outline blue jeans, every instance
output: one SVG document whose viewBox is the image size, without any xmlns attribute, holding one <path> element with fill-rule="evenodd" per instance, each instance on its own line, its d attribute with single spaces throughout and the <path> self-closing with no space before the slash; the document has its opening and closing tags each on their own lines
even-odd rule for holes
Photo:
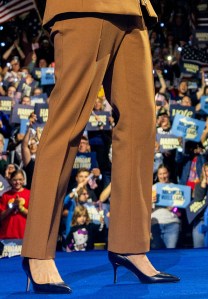
<svg viewBox="0 0 208 299">
<path fill-rule="evenodd" d="M 204 235 L 205 237 L 204 233 L 201 233 L 199 229 L 200 229 L 200 226 L 204 224 L 204 221 L 202 220 L 198 221 L 200 222 L 194 223 L 194 224 L 192 232 L 193 242 L 193 247 L 196 248 L 204 247 Z"/>
<path fill-rule="evenodd" d="M 176 222 L 172 223 L 166 224 L 161 224 L 157 223 L 152 225 L 151 229 L 152 233 L 152 242 L 151 246 L 153 249 L 168 248 L 174 248 L 176 247 L 179 235 L 180 227 L 180 223 L 174 223 Z"/>
</svg>

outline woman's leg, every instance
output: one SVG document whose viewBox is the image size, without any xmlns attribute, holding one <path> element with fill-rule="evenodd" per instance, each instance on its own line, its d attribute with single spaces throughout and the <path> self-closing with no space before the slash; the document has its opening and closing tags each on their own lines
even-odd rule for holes
<svg viewBox="0 0 208 299">
<path fill-rule="evenodd" d="M 112 22 L 103 19 L 100 14 L 100 18 L 96 17 L 89 17 L 74 18 L 67 20 L 56 22 L 53 28 L 55 51 L 56 75 L 56 84 L 50 98 L 49 109 L 49 116 L 48 121 L 42 135 L 39 147 L 33 179 L 29 211 L 23 244 L 22 255 L 31 259 L 29 261 L 34 280 L 39 283 L 43 283 L 57 281 L 61 280 L 58 274 L 55 270 L 53 259 L 55 255 L 56 244 L 63 202 L 70 174 L 72 168 L 82 132 L 88 120 L 100 87 L 110 59 L 114 54 L 122 39 L 125 33 L 124 27 L 118 25 L 116 21 Z M 54 273 L 53 278 L 50 277 L 50 270 Z M 44 275 L 38 275 L 44 271 Z"/>
<path fill-rule="evenodd" d="M 110 91 L 110 96 L 113 105 L 118 114 L 119 118 L 113 133 L 112 176 L 112 185 L 110 215 L 109 238 L 108 250 L 116 253 L 129 254 L 128 258 L 145 274 L 152 276 L 158 273 L 148 260 L 145 254 L 149 250 L 150 242 L 150 233 L 151 211 L 152 207 L 151 198 L 153 174 L 153 165 L 155 134 L 155 110 L 152 69 L 152 63 L 147 30 L 143 25 L 142 18 L 138 27 L 129 27 L 129 31 L 125 36 L 117 53 L 114 63 L 105 78 L 104 87 Z"/>
</svg>

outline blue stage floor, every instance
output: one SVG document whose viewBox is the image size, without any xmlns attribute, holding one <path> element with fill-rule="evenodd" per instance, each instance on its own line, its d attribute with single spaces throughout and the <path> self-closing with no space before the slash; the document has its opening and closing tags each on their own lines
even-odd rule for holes
<svg viewBox="0 0 208 299">
<path fill-rule="evenodd" d="M 41 295 L 32 293 L 26 294 L 25 291 L 26 278 L 21 268 L 21 258 L 17 257 L 0 259 L 0 299 L 11 299 L 49 298 L 106 299 L 133 299 L 137 298 L 154 299 L 160 298 L 175 299 L 186 299 L 201 298 L 208 299 L 208 249 L 190 249 L 188 250 L 168 250 L 152 251 L 148 256 L 157 269 L 177 275 L 181 277 L 181 282 L 177 283 L 148 285 L 140 283 L 135 276 L 123 268 L 118 268 L 118 282 L 115 286 L 113 283 L 113 273 L 112 268 L 107 259 L 107 251 L 80 252 L 74 253 L 57 253 L 56 263 L 63 278 L 73 289 L 73 293 L 69 295 Z"/>
</svg>

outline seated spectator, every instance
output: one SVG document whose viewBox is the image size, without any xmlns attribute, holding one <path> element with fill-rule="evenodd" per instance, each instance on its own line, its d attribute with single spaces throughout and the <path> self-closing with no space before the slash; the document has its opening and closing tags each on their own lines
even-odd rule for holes
<svg viewBox="0 0 208 299">
<path fill-rule="evenodd" d="M 72 220 L 72 223 L 70 232 L 66 239 L 66 251 L 70 252 L 71 251 L 83 251 L 92 250 L 94 247 L 94 240 L 95 232 L 103 230 L 104 226 L 103 219 L 101 224 L 97 225 L 91 222 L 87 210 L 84 206 L 77 206 L 75 209 Z"/>
<path fill-rule="evenodd" d="M 25 182 L 24 174 L 22 170 L 17 170 L 11 174 L 10 182 L 11 186 L 11 190 L 7 191 L 0 199 L 0 227 L 1 225 L 0 234 L 0 239 L 23 239 L 26 222 L 26 216 L 27 218 L 29 199 L 30 195 L 30 191 L 24 188 L 24 180 Z"/>
<path fill-rule="evenodd" d="M 180 220 L 178 216 L 173 207 L 163 207 L 157 206 L 153 204 L 153 209 L 151 217 L 152 224 L 151 225 L 152 240 L 151 247 L 155 249 L 164 248 L 175 248 L 177 244 L 179 236 L 180 226 Z M 169 176 L 170 177 L 169 171 L 166 166 L 162 164 L 159 167 L 157 173 L 157 178 L 159 183 L 170 184 Z M 157 184 L 154 184 L 152 190 L 152 200 L 154 204 L 157 200 Z"/>
</svg>

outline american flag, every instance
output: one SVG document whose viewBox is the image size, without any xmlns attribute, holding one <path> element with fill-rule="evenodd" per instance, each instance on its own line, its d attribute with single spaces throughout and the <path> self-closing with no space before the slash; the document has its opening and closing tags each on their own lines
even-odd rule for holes
<svg viewBox="0 0 208 299">
<path fill-rule="evenodd" d="M 181 53 L 182 61 L 190 62 L 199 64 L 200 65 L 204 65 L 208 64 L 208 56 L 206 47 L 205 49 L 194 46 L 193 46 L 186 44 L 183 48 L 182 52 Z"/>
<path fill-rule="evenodd" d="M 34 2 L 34 0 L 4 0 L 2 1 L 0 0 L 0 23 L 3 23 L 7 21 L 15 16 L 31 10 L 32 9 L 36 8 L 36 6 Z"/>
</svg>

